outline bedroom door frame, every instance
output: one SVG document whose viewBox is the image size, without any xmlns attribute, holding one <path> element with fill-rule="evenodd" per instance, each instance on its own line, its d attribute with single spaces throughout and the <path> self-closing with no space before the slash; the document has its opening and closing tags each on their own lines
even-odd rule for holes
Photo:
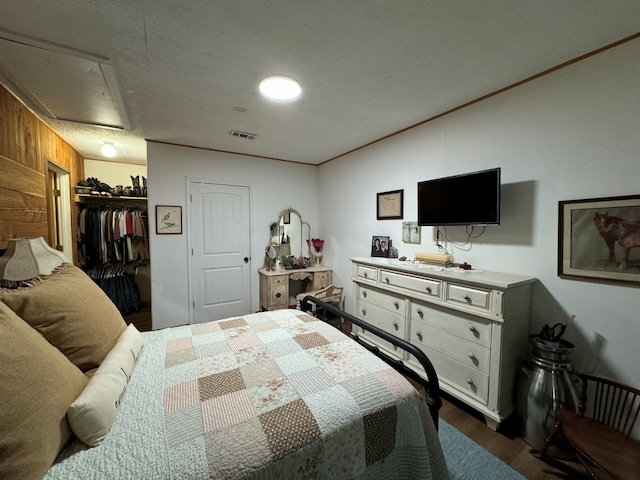
<svg viewBox="0 0 640 480">
<path fill-rule="evenodd" d="M 248 269 L 249 273 L 243 281 L 243 287 L 247 292 L 247 303 L 248 313 L 252 312 L 252 296 L 253 272 L 251 259 L 253 223 L 253 188 L 252 184 L 241 182 L 199 178 L 190 178 L 186 178 L 187 199 L 186 229 L 188 248 L 188 279 L 189 305 L 189 324 L 196 324 L 197 312 L 194 275 L 198 274 L 198 270 L 194 264 L 194 228 L 198 228 L 193 223 L 194 219 L 193 202 L 194 185 L 208 184 L 223 187 L 240 188 L 248 190 L 248 203 L 247 236 L 246 240 L 248 247 L 246 254 L 248 258 Z"/>
<path fill-rule="evenodd" d="M 49 229 L 49 240 L 48 244 L 53 248 L 65 254 L 69 259 L 73 259 L 72 238 L 71 213 L 71 196 L 70 175 L 68 171 L 47 159 L 46 182 L 46 194 Z"/>
</svg>

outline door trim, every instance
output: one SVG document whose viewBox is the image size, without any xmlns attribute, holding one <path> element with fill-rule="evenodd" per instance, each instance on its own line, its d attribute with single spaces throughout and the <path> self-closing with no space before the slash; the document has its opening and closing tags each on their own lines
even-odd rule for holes
<svg viewBox="0 0 640 480">
<path fill-rule="evenodd" d="M 186 214 L 183 231 L 186 231 L 187 239 L 187 256 L 188 260 L 187 265 L 188 281 L 187 285 L 188 295 L 188 307 L 189 313 L 188 318 L 190 326 L 195 324 L 195 312 L 192 279 L 193 265 L 192 267 L 193 257 L 191 253 L 193 247 L 193 240 L 191 237 L 191 229 L 192 207 L 191 197 L 192 193 L 191 185 L 194 183 L 203 183 L 228 186 L 241 187 L 247 187 L 249 191 L 249 229 L 250 263 L 254 257 L 253 248 L 254 214 L 253 183 L 196 177 L 195 177 L 185 177 L 186 207 Z M 252 310 L 254 310 L 253 287 L 253 278 L 250 276 L 249 289 L 249 297 Z"/>
<path fill-rule="evenodd" d="M 72 237 L 71 214 L 70 173 L 66 170 L 58 166 L 51 161 L 47 161 L 47 177 L 49 171 L 55 172 L 57 176 L 57 183 L 56 187 L 60 190 L 58 217 L 56 220 L 58 224 L 60 239 L 60 244 L 63 249 L 62 251 L 70 260 L 73 259 L 73 244 Z M 49 243 L 52 248 L 56 248 L 56 245 L 51 245 L 53 238 Z M 51 198 L 51 201 L 55 201 L 55 198 Z M 57 210 L 53 208 L 53 213 Z M 47 190 L 50 188 L 47 185 Z"/>
</svg>

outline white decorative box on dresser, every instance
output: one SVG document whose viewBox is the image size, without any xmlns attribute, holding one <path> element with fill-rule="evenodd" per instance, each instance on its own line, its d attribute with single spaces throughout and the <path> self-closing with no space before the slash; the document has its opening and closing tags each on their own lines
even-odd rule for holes
<svg viewBox="0 0 640 480">
<path fill-rule="evenodd" d="M 438 375 L 442 390 L 473 407 L 484 415 L 488 426 L 494 429 L 514 411 L 517 376 L 528 347 L 529 321 L 532 284 L 537 280 L 533 277 L 499 273 L 440 269 L 423 264 L 414 264 L 393 259 L 359 257 L 352 259 L 355 304 L 353 314 L 362 319 L 408 341 L 423 350 L 431 360 Z M 425 375 L 418 362 L 404 352 L 399 352 L 390 345 L 355 327 L 354 328 L 363 338 L 374 343 L 421 375 Z"/>
</svg>

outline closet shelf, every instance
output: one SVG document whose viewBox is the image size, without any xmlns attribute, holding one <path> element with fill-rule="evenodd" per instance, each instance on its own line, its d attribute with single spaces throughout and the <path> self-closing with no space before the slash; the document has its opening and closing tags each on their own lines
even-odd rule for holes
<svg viewBox="0 0 640 480">
<path fill-rule="evenodd" d="M 75 203 L 85 203 L 93 201 L 100 202 L 118 201 L 139 202 L 147 202 L 147 197 L 121 196 L 114 196 L 112 195 L 108 196 L 85 194 L 75 194 Z"/>
</svg>

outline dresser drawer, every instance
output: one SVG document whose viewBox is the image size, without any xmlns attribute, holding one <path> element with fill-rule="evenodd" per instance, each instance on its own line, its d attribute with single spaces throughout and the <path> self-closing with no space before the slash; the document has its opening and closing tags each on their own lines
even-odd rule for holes
<svg viewBox="0 0 640 480">
<path fill-rule="evenodd" d="M 364 286 L 360 286 L 358 296 L 359 300 L 366 302 L 370 304 L 374 304 L 391 312 L 399 314 L 404 316 L 405 310 L 405 298 L 401 296 Z M 355 316 L 360 316 L 362 312 L 357 312 Z"/>
<path fill-rule="evenodd" d="M 383 270 L 380 271 L 380 284 L 394 286 L 404 288 L 420 294 L 431 296 L 435 298 L 440 298 L 442 287 L 442 282 L 432 279 L 414 277 Z"/>
<path fill-rule="evenodd" d="M 322 272 L 315 272 L 313 275 L 313 285 L 312 290 L 318 290 L 326 287 L 331 284 L 331 271 L 324 271 Z"/>
<path fill-rule="evenodd" d="M 358 278 L 374 282 L 377 282 L 377 269 L 370 267 L 361 265 L 357 265 L 357 270 L 356 274 L 357 278 Z"/>
<path fill-rule="evenodd" d="M 448 284 L 446 291 L 446 302 L 454 304 L 461 304 L 480 310 L 490 310 L 490 305 L 491 291 L 453 284 Z"/>
<path fill-rule="evenodd" d="M 463 364 L 476 369 L 486 374 L 489 374 L 490 362 L 490 348 L 473 342 L 464 340 L 457 336 L 439 329 L 431 327 L 421 322 L 415 321 L 411 323 L 410 342 L 420 348 L 427 347 L 452 358 Z"/>
<path fill-rule="evenodd" d="M 404 338 L 405 332 L 405 321 L 404 312 L 401 314 L 394 314 L 377 306 L 364 301 L 358 301 L 358 317 L 370 324 L 379 328 L 399 338 Z M 356 329 L 363 337 L 384 349 L 388 352 L 394 354 L 399 357 L 403 357 L 403 351 L 396 346 L 360 328 Z"/>
<path fill-rule="evenodd" d="M 485 404 L 487 404 L 488 398 L 488 392 L 489 376 L 477 370 L 460 363 L 455 360 L 432 349 L 427 347 L 420 348 L 427 356 L 432 363 L 441 382 L 444 383 L 453 384 L 455 387 Z M 411 354 L 407 363 L 420 367 L 419 363 Z M 424 371 L 420 368 L 420 372 Z"/>
<path fill-rule="evenodd" d="M 268 303 L 270 308 L 288 308 L 288 276 L 273 276 L 268 279 Z"/>
<path fill-rule="evenodd" d="M 425 326 L 433 327 L 443 330 L 463 339 L 488 347 L 491 345 L 491 325 L 489 321 L 482 318 L 473 316 L 462 312 L 450 311 L 443 307 L 426 304 L 414 301 L 411 306 L 411 324 L 421 324 Z"/>
</svg>

